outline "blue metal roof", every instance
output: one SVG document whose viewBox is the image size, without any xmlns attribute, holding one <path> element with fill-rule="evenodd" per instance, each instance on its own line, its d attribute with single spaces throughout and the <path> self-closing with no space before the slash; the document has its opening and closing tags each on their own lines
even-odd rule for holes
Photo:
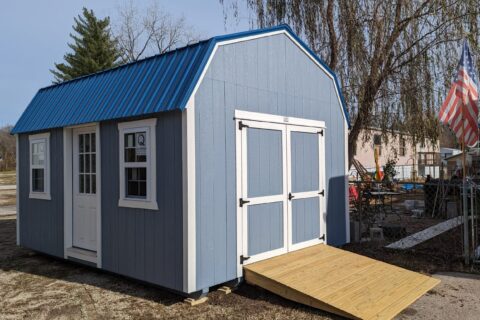
<svg viewBox="0 0 480 320">
<path fill-rule="evenodd" d="M 293 37 L 333 76 L 343 107 L 348 124 L 350 126 L 348 114 L 338 81 L 335 75 L 321 59 L 300 39 L 293 32 L 287 25 L 281 25 L 276 27 L 249 31 L 216 37 L 162 54 L 107 70 L 40 89 L 28 106 L 12 130 L 13 134 L 22 133 L 122 118 L 139 116 L 172 110 L 184 110 L 186 105 L 215 46 L 219 42 L 280 30 L 285 30 Z"/>
</svg>

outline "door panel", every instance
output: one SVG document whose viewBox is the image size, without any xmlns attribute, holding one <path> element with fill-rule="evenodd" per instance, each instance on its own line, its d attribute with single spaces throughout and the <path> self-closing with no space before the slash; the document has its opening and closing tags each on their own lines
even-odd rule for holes
<svg viewBox="0 0 480 320">
<path fill-rule="evenodd" d="M 284 225 L 283 213 L 284 215 L 283 201 L 248 206 L 248 252 L 250 256 L 282 248 L 284 245 Z"/>
<path fill-rule="evenodd" d="M 95 127 L 73 129 L 73 133 L 73 205 L 72 230 L 72 245 L 75 247 L 92 251 L 96 251 L 97 247 L 97 188 L 96 181 L 97 155 L 96 136 Z"/>
<path fill-rule="evenodd" d="M 318 139 L 319 141 L 318 133 L 298 132 L 292 130 L 290 135 L 291 147 L 291 171 L 292 187 L 291 192 L 295 193 L 319 190 L 319 146 Z"/>
<path fill-rule="evenodd" d="M 282 194 L 283 184 L 283 164 L 282 137 L 283 133 L 279 130 L 274 130 L 262 129 L 250 127 L 247 132 L 247 155 L 248 161 L 247 165 L 248 183 L 248 198 L 273 195 Z"/>
<path fill-rule="evenodd" d="M 293 199 L 292 204 L 292 243 L 295 244 L 314 239 L 318 239 L 320 236 L 320 202 L 318 197 L 310 197 L 312 198 L 297 199 Z"/>
</svg>

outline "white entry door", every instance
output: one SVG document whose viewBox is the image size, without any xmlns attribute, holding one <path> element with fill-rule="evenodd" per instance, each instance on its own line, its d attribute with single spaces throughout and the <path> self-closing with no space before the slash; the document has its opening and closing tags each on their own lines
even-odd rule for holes
<svg viewBox="0 0 480 320">
<path fill-rule="evenodd" d="M 73 195 L 72 240 L 73 247 L 93 251 L 97 251 L 97 177 L 96 175 L 98 163 L 97 154 L 97 136 L 95 127 L 81 127 L 73 130 L 73 189 L 72 187 Z"/>
</svg>

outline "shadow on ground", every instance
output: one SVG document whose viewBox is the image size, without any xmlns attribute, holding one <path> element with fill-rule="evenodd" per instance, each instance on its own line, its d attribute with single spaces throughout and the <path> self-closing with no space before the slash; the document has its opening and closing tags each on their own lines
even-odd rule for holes
<svg viewBox="0 0 480 320">
<path fill-rule="evenodd" d="M 126 319 L 136 318 L 151 319 L 159 318 L 206 319 L 219 318 L 242 319 L 246 318 L 257 319 L 283 318 L 308 319 L 341 319 L 324 312 L 297 304 L 258 288 L 243 284 L 229 296 L 219 292 L 211 292 L 207 303 L 194 307 L 184 304 L 181 296 L 156 287 L 119 276 L 41 254 L 16 246 L 15 238 L 16 221 L 14 217 L 0 217 L 0 307 L 2 319 L 32 318 L 37 319 L 53 319 L 58 318 L 81 319 L 113 318 Z"/>
</svg>

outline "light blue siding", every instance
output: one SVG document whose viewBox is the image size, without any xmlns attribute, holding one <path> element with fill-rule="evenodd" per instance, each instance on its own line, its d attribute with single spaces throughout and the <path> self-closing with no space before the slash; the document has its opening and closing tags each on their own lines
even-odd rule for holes
<svg viewBox="0 0 480 320">
<path fill-rule="evenodd" d="M 31 249 L 55 256 L 64 258 L 64 219 L 63 214 L 64 210 L 63 187 L 63 129 L 50 130 L 50 188 L 51 200 L 29 199 L 30 179 L 30 174 L 29 159 L 30 155 L 28 134 L 19 134 L 19 183 L 18 187 L 20 207 L 20 245 Z"/>
<path fill-rule="evenodd" d="M 292 192 L 302 192 L 319 190 L 319 141 L 318 134 L 314 133 L 296 132 L 291 132 L 291 162 L 292 188 Z"/>
<path fill-rule="evenodd" d="M 236 43 L 219 47 L 195 96 L 196 162 L 196 225 L 197 290 L 236 278 L 236 266 L 238 259 L 236 225 L 235 134 L 234 109 L 279 115 L 322 120 L 326 122 L 325 138 L 326 180 L 328 239 L 329 244 L 339 245 L 345 242 L 345 159 L 344 136 L 346 124 L 341 106 L 336 96 L 333 81 L 321 70 L 285 35 L 277 35 Z"/>
<path fill-rule="evenodd" d="M 283 202 L 276 202 L 272 203 L 262 204 L 248 206 L 247 221 L 248 219 L 248 255 L 250 256 L 269 251 L 283 247 L 284 240 L 283 227 Z"/>
<path fill-rule="evenodd" d="M 283 184 L 282 180 L 283 175 L 282 142 L 282 132 L 278 130 L 269 130 L 253 128 L 247 128 L 247 169 L 248 193 L 248 198 L 283 194 Z"/>
<path fill-rule="evenodd" d="M 181 111 L 161 113 L 157 119 L 156 135 L 157 179 L 157 196 L 158 210 L 152 210 L 118 207 L 119 191 L 119 146 L 117 122 L 110 122 L 102 123 L 100 129 L 102 159 L 102 256 L 103 268 L 109 271 L 179 291 L 183 291 L 183 252 L 182 183 L 182 132 Z"/>
<path fill-rule="evenodd" d="M 293 244 L 309 240 L 320 238 L 320 229 L 319 200 L 318 196 L 313 198 L 295 199 L 292 202 L 292 240 Z"/>
</svg>

